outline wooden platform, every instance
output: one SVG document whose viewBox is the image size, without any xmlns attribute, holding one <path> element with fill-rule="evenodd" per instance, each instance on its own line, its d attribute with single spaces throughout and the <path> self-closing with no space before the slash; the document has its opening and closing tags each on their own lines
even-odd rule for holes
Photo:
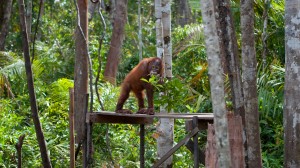
<svg viewBox="0 0 300 168">
<path fill-rule="evenodd" d="M 101 111 L 99 112 L 87 113 L 86 118 L 86 122 L 89 123 L 111 123 L 132 124 L 149 124 L 153 123 L 153 119 L 156 118 L 165 118 L 184 119 L 191 120 L 194 118 L 193 117 L 197 116 L 199 123 L 203 123 L 212 122 L 213 120 L 213 114 L 211 113 L 169 113 L 163 114 L 159 113 L 155 113 L 155 115 L 137 114 L 122 114 L 113 112 L 105 111 Z"/>
<path fill-rule="evenodd" d="M 140 167 L 143 168 L 145 167 L 145 156 L 144 158 L 145 152 L 145 129 L 144 124 L 152 124 L 155 118 L 165 118 L 182 119 L 186 119 L 185 125 L 186 123 L 185 129 L 189 132 L 184 139 L 179 142 L 172 148 L 161 158 L 151 167 L 158 168 L 163 162 L 177 151 L 181 146 L 186 145 L 190 151 L 194 154 L 194 161 L 195 167 L 199 168 L 199 163 L 201 160 L 200 155 L 200 151 L 198 147 L 198 134 L 197 134 L 200 130 L 204 130 L 208 128 L 208 123 L 213 123 L 213 119 L 214 117 L 212 113 L 163 113 L 165 114 L 159 113 L 155 113 L 155 115 L 137 114 L 122 114 L 113 112 L 105 111 L 99 111 L 101 112 L 86 113 L 86 123 L 107 123 L 130 124 L 140 124 Z M 193 141 L 189 140 L 193 137 Z M 204 163 L 204 161 L 201 162 Z"/>
</svg>

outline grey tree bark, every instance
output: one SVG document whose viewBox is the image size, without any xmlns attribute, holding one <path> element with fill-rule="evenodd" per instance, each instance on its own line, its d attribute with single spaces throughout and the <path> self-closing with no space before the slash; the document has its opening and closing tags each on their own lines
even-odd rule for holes
<svg viewBox="0 0 300 168">
<path fill-rule="evenodd" d="M 164 67 L 164 76 L 169 79 L 173 78 L 172 77 L 172 53 L 171 30 L 171 0 L 155 0 L 155 5 L 156 27 L 157 49 L 157 56 L 163 59 Z M 156 129 L 159 136 L 157 139 L 157 152 L 159 158 L 163 157 L 173 146 L 174 138 L 174 119 L 168 118 L 160 118 Z M 172 167 L 173 158 L 171 155 L 161 166 L 162 168 Z M 168 113 L 165 107 L 160 107 L 160 113 Z"/>
<path fill-rule="evenodd" d="M 188 0 L 175 0 L 174 4 L 176 9 L 176 23 L 182 27 L 183 27 L 188 24 L 192 22 L 192 15 L 191 10 L 189 5 Z"/>
<path fill-rule="evenodd" d="M 155 20 L 156 26 L 156 43 L 157 57 L 162 58 L 163 58 L 163 54 L 164 50 L 163 48 L 162 27 L 162 13 L 161 4 L 161 0 L 155 0 L 155 14 L 156 22 Z"/>
<path fill-rule="evenodd" d="M 241 115 L 244 122 L 245 116 L 244 118 L 245 112 L 244 107 L 243 92 L 241 74 L 240 57 L 239 59 L 238 47 L 233 20 L 233 18 L 230 9 L 230 1 L 228 0 L 221 0 L 219 1 L 218 0 L 219 12 L 220 31 L 220 37 L 221 47 L 224 51 L 225 52 L 220 54 L 224 55 L 225 62 L 225 65 L 228 72 L 230 82 L 232 98 L 233 106 L 233 110 L 236 116 L 237 115 Z"/>
<path fill-rule="evenodd" d="M 28 35 L 29 39 L 29 44 L 31 41 L 31 36 L 32 20 L 32 0 L 27 0 L 26 9 L 26 19 Z"/>
<path fill-rule="evenodd" d="M 225 65 L 224 66 L 226 75 L 228 73 L 230 83 L 231 93 L 231 98 L 233 105 L 233 109 L 235 116 L 241 116 L 243 125 L 243 132 L 244 138 L 243 140 L 244 148 L 240 149 L 245 151 L 243 152 L 246 153 L 247 143 L 246 139 L 245 124 L 245 114 L 244 99 L 242 83 L 241 71 L 240 60 L 238 51 L 238 47 L 233 20 L 230 8 L 230 0 L 219 0 L 218 2 L 219 12 L 218 19 L 220 23 L 220 39 L 221 47 L 222 53 L 221 51 L 221 56 L 224 60 Z M 244 159 L 247 160 L 247 158 Z"/>
<path fill-rule="evenodd" d="M 115 12 L 112 36 L 111 40 L 110 47 L 107 58 L 107 61 L 104 73 L 104 79 L 113 84 L 116 84 L 116 77 L 118 69 L 118 67 L 121 55 L 121 50 L 125 36 L 125 25 L 127 21 L 127 0 L 121 0 L 123 1 L 118 0 L 117 2 L 116 0 L 116 10 Z"/>
<path fill-rule="evenodd" d="M 0 2 L 0 35 L 0 51 L 4 51 L 5 45 L 6 35 L 7 37 L 8 32 L 10 17 L 11 17 L 12 5 L 13 0 L 5 0 Z"/>
<path fill-rule="evenodd" d="M 268 50 L 267 45 L 267 40 L 268 36 L 267 32 L 268 22 L 268 13 L 270 4 L 270 0 L 264 0 L 264 4 L 263 17 L 263 26 L 262 39 L 263 49 L 262 58 L 263 64 L 263 68 L 265 68 L 266 64 L 267 54 Z"/>
<path fill-rule="evenodd" d="M 300 131 L 300 96 L 299 98 L 300 92 L 299 86 L 300 84 L 300 41 L 299 37 L 300 35 L 300 19 L 299 15 L 300 9 L 300 1 L 296 0 L 289 0 L 285 2 L 285 56 L 286 60 L 285 67 L 285 76 L 284 99 L 284 149 L 284 167 L 289 168 L 296 168 L 300 167 Z"/>
<path fill-rule="evenodd" d="M 245 107 L 245 115 L 246 121 L 245 121 L 247 141 L 247 163 L 246 163 L 249 168 L 257 168 L 262 167 L 261 151 L 259 126 L 259 122 L 258 101 L 256 80 L 257 78 L 256 69 L 257 63 L 256 58 L 254 30 L 254 19 L 253 0 L 241 0 L 241 20 L 242 42 L 242 68 L 243 88 Z"/>
<path fill-rule="evenodd" d="M 218 163 L 219 167 L 230 167 L 231 165 L 230 150 L 228 136 L 228 125 L 226 116 L 227 112 L 225 105 L 225 100 L 223 72 L 223 69 L 221 65 L 220 50 L 219 39 L 217 30 L 218 24 L 216 20 L 216 12 L 217 14 L 216 4 L 217 4 L 215 0 L 205 1 L 207 0 L 201 0 L 201 9 L 204 27 L 205 41 L 207 53 L 208 63 L 208 70 L 210 81 L 211 93 L 213 109 L 214 117 L 214 125 L 215 129 L 216 139 L 218 158 Z"/>
<path fill-rule="evenodd" d="M 139 48 L 138 46 L 139 52 L 139 60 L 140 62 L 143 58 L 143 54 L 142 56 L 143 51 L 143 47 L 142 36 L 142 30 L 141 15 L 141 2 L 143 1 L 139 0 L 138 1 L 138 34 Z"/>
</svg>

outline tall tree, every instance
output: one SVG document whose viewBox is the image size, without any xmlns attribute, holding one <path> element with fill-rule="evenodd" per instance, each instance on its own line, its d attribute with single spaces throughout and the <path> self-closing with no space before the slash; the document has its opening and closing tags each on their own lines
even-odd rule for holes
<svg viewBox="0 0 300 168">
<path fill-rule="evenodd" d="M 231 163 L 229 142 L 228 137 L 228 126 L 226 114 L 227 114 L 225 104 L 224 82 L 223 75 L 223 69 L 221 65 L 220 51 L 219 36 L 218 38 L 217 27 L 219 27 L 218 23 L 216 20 L 216 12 L 217 14 L 216 4 L 217 4 L 215 0 L 208 1 L 204 0 L 201 0 L 201 8 L 202 16 L 204 27 L 205 41 L 207 53 L 208 63 L 208 71 L 210 79 L 210 84 L 212 101 L 214 117 L 214 124 L 216 139 L 218 159 L 218 163 L 219 167 L 230 167 Z"/>
<path fill-rule="evenodd" d="M 299 74 L 300 66 L 300 38 L 299 40 L 300 32 L 300 20 L 299 16 L 300 10 L 300 1 L 296 0 L 290 0 L 285 2 L 285 55 L 286 60 L 285 69 L 285 76 L 284 99 L 284 162 L 284 167 L 295 168 L 300 167 L 300 131 L 300 104 L 299 106 L 300 96 L 299 98 L 300 92 L 299 88 L 300 82 L 300 72 Z"/>
<path fill-rule="evenodd" d="M 87 100 L 88 88 L 88 51 L 87 47 L 88 41 L 88 0 L 77 0 L 78 7 L 77 24 L 75 35 L 75 58 L 74 91 L 74 102 L 75 106 L 74 110 L 76 137 L 76 143 L 82 143 L 86 136 L 85 123 L 86 104 Z"/>
<path fill-rule="evenodd" d="M 267 40 L 268 36 L 267 32 L 268 22 L 269 16 L 268 18 L 268 13 L 270 4 L 270 0 L 264 0 L 264 4 L 263 17 L 263 25 L 262 40 L 263 48 L 262 57 L 263 67 L 267 66 L 266 65 L 266 59 L 268 50 L 267 45 Z"/>
<path fill-rule="evenodd" d="M 32 4 L 32 0 L 27 0 L 26 9 L 26 17 L 27 29 L 29 38 L 29 42 L 31 42 L 31 36 L 32 20 L 32 9 L 33 5 Z"/>
<path fill-rule="evenodd" d="M 25 15 L 25 7 L 24 0 L 19 0 L 18 2 L 19 6 L 20 22 L 22 33 L 22 39 L 24 56 L 26 73 L 27 78 L 27 82 L 29 93 L 32 116 L 35 128 L 37 139 L 39 144 L 42 161 L 42 164 L 44 168 L 50 168 L 52 167 L 48 153 L 47 147 L 42 129 L 42 127 L 39 118 L 38 109 L 37 105 L 35 92 L 34 88 L 34 84 L 32 70 L 30 58 L 29 41 L 27 31 Z"/>
<path fill-rule="evenodd" d="M 157 57 L 162 58 L 163 58 L 163 50 L 164 52 L 163 45 L 163 40 L 162 35 L 163 37 L 162 30 L 162 13 L 161 4 L 161 0 L 155 0 L 155 14 L 156 22 L 155 20 L 156 26 L 156 45 Z"/>
<path fill-rule="evenodd" d="M 143 44 L 142 39 L 142 31 L 141 16 L 141 0 L 138 0 L 138 34 L 139 48 L 138 46 L 139 52 L 139 60 L 140 62 L 143 58 L 142 54 L 143 48 L 142 49 Z"/>
<path fill-rule="evenodd" d="M 241 116 L 243 125 L 245 129 L 245 113 L 243 93 L 241 73 L 240 60 L 238 51 L 238 47 L 233 20 L 230 8 L 230 0 L 219 0 L 218 3 L 219 11 L 218 20 L 220 24 L 220 31 L 218 31 L 220 34 L 221 57 L 225 60 L 225 73 L 228 73 L 230 84 L 232 98 L 231 98 L 233 105 L 233 110 L 235 115 Z M 244 151 L 247 146 L 246 139 L 244 135 Z M 246 135 L 244 128 L 243 134 Z"/>
<path fill-rule="evenodd" d="M 256 78 L 257 80 L 256 68 L 257 64 L 256 57 L 254 31 L 254 19 L 253 0 L 241 0 L 241 19 L 242 41 L 242 68 L 243 88 L 245 108 L 245 114 L 246 122 L 245 120 L 247 143 L 247 159 L 248 159 L 246 164 L 251 168 L 257 168 L 262 167 L 260 139 L 259 124 L 258 100 L 257 91 Z"/>
<path fill-rule="evenodd" d="M 13 0 L 5 0 L 0 2 L 0 51 L 4 51 L 5 44 L 5 40 L 8 33 L 9 22 L 10 20 L 12 8 L 12 4 Z"/>
<path fill-rule="evenodd" d="M 238 51 L 238 46 L 234 28 L 233 19 L 230 9 L 230 0 L 220 0 L 218 1 L 219 11 L 220 15 L 218 16 L 220 25 L 220 30 L 222 31 L 219 31 L 220 35 L 221 46 L 224 52 L 221 52 L 225 60 L 225 65 L 228 72 L 230 82 L 232 98 L 233 106 L 234 113 L 237 115 L 241 115 L 244 121 L 244 112 L 245 114 L 244 106 L 243 93 L 242 86 L 240 61 Z"/>
<path fill-rule="evenodd" d="M 114 19 L 113 24 L 113 30 L 112 35 L 109 52 L 108 51 L 107 61 L 104 73 L 104 79 L 113 84 L 117 83 L 116 82 L 116 77 L 118 68 L 119 60 L 120 62 L 122 44 L 125 37 L 125 25 L 127 21 L 127 0 L 121 0 L 123 1 L 118 0 L 117 2 L 116 0 L 116 7 Z"/>
<path fill-rule="evenodd" d="M 174 3 L 176 10 L 176 23 L 181 26 L 183 27 L 184 26 L 187 24 L 191 23 L 192 19 L 192 15 L 191 10 L 189 5 L 188 0 L 175 0 L 175 3 Z"/>
<path fill-rule="evenodd" d="M 172 53 L 171 30 L 171 4 L 170 0 L 155 0 L 155 5 L 156 27 L 157 49 L 157 56 L 163 59 L 164 67 L 164 76 L 169 79 L 173 78 L 172 77 Z M 160 118 L 157 127 L 157 131 L 160 135 L 157 139 L 157 152 L 159 158 L 163 157 L 173 146 L 174 136 L 174 119 L 168 118 Z M 173 158 L 171 155 L 161 166 L 165 168 L 172 167 Z M 160 108 L 160 113 L 167 113 L 168 111 L 163 107 Z"/>
</svg>

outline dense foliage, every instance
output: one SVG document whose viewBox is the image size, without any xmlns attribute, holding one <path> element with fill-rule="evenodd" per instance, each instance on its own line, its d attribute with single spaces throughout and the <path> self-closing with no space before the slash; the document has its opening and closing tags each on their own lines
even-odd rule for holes
<svg viewBox="0 0 300 168">
<path fill-rule="evenodd" d="M 63 0 L 57 1 L 45 1 L 45 11 L 39 29 L 41 36 L 35 45 L 35 57 L 33 64 L 35 87 L 41 122 L 47 143 L 53 167 L 69 167 L 69 139 L 68 120 L 69 88 L 73 86 L 74 58 L 74 31 L 76 20 L 75 5 L 69 1 Z M 15 145 L 22 134 L 26 135 L 23 147 L 23 167 L 41 167 L 40 156 L 31 116 L 24 64 L 22 54 L 18 9 L 18 5 L 14 1 L 12 19 L 10 23 L 10 32 L 7 39 L 6 52 L 0 52 L 0 145 L 0 167 L 16 167 L 17 162 Z M 261 36 L 263 27 L 262 13 L 265 6 L 263 0 L 255 1 L 256 22 L 256 44 L 259 70 L 257 83 L 259 90 L 259 104 L 263 161 L 264 167 L 282 167 L 283 159 L 283 138 L 282 115 L 283 111 L 284 53 L 284 0 L 274 0 L 269 4 L 268 35 L 268 45 L 267 66 L 263 67 L 261 62 L 262 48 Z M 173 99 L 169 100 L 171 107 L 177 112 L 211 112 L 210 90 L 207 72 L 207 64 L 198 1 L 191 0 L 192 12 L 195 18 L 194 23 L 183 27 L 172 24 L 173 52 L 173 68 L 174 80 L 168 81 L 167 88 L 171 90 Z M 94 147 L 94 167 L 109 165 L 120 165 L 124 167 L 139 167 L 139 127 L 132 125 L 106 124 L 95 125 L 93 137 Z M 128 22 L 126 29 L 126 37 L 122 51 L 122 60 L 119 66 L 118 83 L 120 83 L 124 77 L 138 62 L 137 10 L 137 5 L 135 1 L 129 1 Z M 99 15 L 95 14 L 89 25 L 89 48 L 93 63 L 94 76 L 100 64 L 104 70 L 106 55 L 108 51 L 112 28 L 109 13 L 103 12 L 107 25 L 106 33 L 100 55 L 100 63 L 98 57 L 98 41 L 103 30 Z M 152 1 L 142 0 L 143 8 L 142 24 L 143 28 L 143 56 L 148 57 L 156 55 L 154 8 Z M 120 88 L 101 82 L 98 87 L 105 110 L 110 111 L 114 110 Z M 146 130 L 146 166 L 150 167 L 156 159 L 155 125 L 147 125 Z M 191 153 L 184 147 L 175 153 L 174 162 L 174 167 L 189 167 L 193 166 Z M 239 1 L 232 0 L 232 10 L 238 37 L 240 37 L 239 22 Z M 177 120 L 175 130 L 175 142 L 179 141 L 186 133 L 184 129 L 184 121 Z M 33 17 L 33 27 L 35 27 L 39 5 L 34 0 Z M 136 109 L 136 100 L 132 97 L 126 103 L 127 108 Z M 97 101 L 94 105 L 94 110 L 98 111 L 102 109 Z M 202 148 L 205 142 L 205 135 L 201 135 Z M 176 18 L 175 10 L 171 17 Z M 162 99 L 160 103 L 165 103 L 166 99 Z"/>
</svg>

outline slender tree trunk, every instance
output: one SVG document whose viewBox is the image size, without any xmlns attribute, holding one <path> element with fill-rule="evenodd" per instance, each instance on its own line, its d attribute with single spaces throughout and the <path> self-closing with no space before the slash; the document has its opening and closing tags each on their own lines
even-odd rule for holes
<svg viewBox="0 0 300 168">
<path fill-rule="evenodd" d="M 224 51 L 224 56 L 229 76 L 231 91 L 232 96 L 233 108 L 235 115 L 241 115 L 244 122 L 244 117 L 245 113 L 243 95 L 243 90 L 242 86 L 240 61 L 239 57 L 237 39 L 236 40 L 235 30 L 232 17 L 230 10 L 230 1 L 228 0 L 220 0 L 219 3 L 219 8 L 220 16 L 219 14 L 220 27 L 221 31 L 220 32 L 220 39 L 223 46 Z"/>
<path fill-rule="evenodd" d="M 163 60 L 163 55 L 164 49 L 163 49 L 162 26 L 162 13 L 161 4 L 161 0 L 155 0 L 155 14 L 156 22 L 155 20 L 156 26 L 156 43 L 157 57 L 162 58 Z"/>
<path fill-rule="evenodd" d="M 155 5 L 156 27 L 157 49 L 157 56 L 163 59 L 164 67 L 164 76 L 171 80 L 172 76 L 172 53 L 171 30 L 171 4 L 170 0 L 156 0 Z M 163 157 L 173 146 L 174 138 L 174 119 L 168 118 L 159 119 L 159 123 L 157 126 L 157 131 L 160 135 L 157 139 L 157 152 L 159 158 Z M 173 156 L 171 156 L 160 166 L 165 168 L 172 167 Z M 160 107 L 160 113 L 165 113 L 169 112 L 164 107 Z"/>
<path fill-rule="evenodd" d="M 115 13 L 113 29 L 110 47 L 107 58 L 107 61 L 104 73 L 104 79 L 113 84 L 116 84 L 116 77 L 118 69 L 118 67 L 121 55 L 121 52 L 123 41 L 125 37 L 125 25 L 127 21 L 127 0 L 121 0 L 123 1 L 118 0 L 117 2 L 116 0 L 116 9 Z"/>
<path fill-rule="evenodd" d="M 0 10 L 1 8 L 0 15 L 0 51 L 4 51 L 5 45 L 5 43 L 6 37 L 8 33 L 10 17 L 11 17 L 12 5 L 13 0 L 5 0 L 1 2 L 0 3 Z"/>
<path fill-rule="evenodd" d="M 43 165 L 44 168 L 50 168 L 52 167 L 49 156 L 48 157 L 48 152 L 44 136 L 39 118 L 35 92 L 31 65 L 30 56 L 28 37 L 26 25 L 25 13 L 25 9 L 24 0 L 18 0 L 19 5 L 20 21 L 22 33 L 22 38 L 24 57 L 25 61 L 25 65 L 27 80 L 29 93 L 32 116 L 35 128 L 36 134 L 40 149 Z"/>
<path fill-rule="evenodd" d="M 77 0 L 79 12 L 77 20 L 77 24 L 75 37 L 75 46 L 76 44 L 75 53 L 75 70 L 74 93 L 74 102 L 75 106 L 74 110 L 76 137 L 76 142 L 79 143 L 83 141 L 86 137 L 85 123 L 86 107 L 86 100 L 88 92 L 88 55 L 87 51 L 88 51 L 87 47 L 88 39 L 88 8 L 87 10 L 88 4 L 88 0 Z"/>
<path fill-rule="evenodd" d="M 138 0 L 138 33 L 139 49 L 139 60 L 140 62 L 143 58 L 143 55 L 142 54 L 143 50 L 142 45 L 143 47 L 142 36 L 142 31 L 141 16 L 141 0 Z"/>
<path fill-rule="evenodd" d="M 88 5 L 89 16 L 88 20 L 91 21 L 94 16 L 95 12 L 96 10 L 97 12 L 97 9 L 101 6 L 99 4 L 100 2 L 93 3 L 91 0 L 90 3 Z"/>
<path fill-rule="evenodd" d="M 21 137 L 20 135 L 19 140 L 15 145 L 17 152 L 18 164 L 18 168 L 22 168 L 22 149 L 23 143 L 25 136 L 25 134 L 21 135 Z"/>
<path fill-rule="evenodd" d="M 45 0 L 40 0 L 41 5 L 40 10 L 40 15 L 39 20 L 40 18 L 39 25 L 37 26 L 41 27 L 37 30 L 36 40 L 40 41 L 42 36 L 42 31 L 41 31 L 42 29 L 41 28 L 43 23 L 43 19 L 42 19 L 44 15 L 45 9 Z"/>
<path fill-rule="evenodd" d="M 188 0 L 175 0 L 174 4 L 175 4 L 177 16 L 176 17 L 176 23 L 182 27 L 183 27 L 188 24 L 192 22 L 192 15 L 191 10 L 189 5 Z"/>
<path fill-rule="evenodd" d="M 296 0 L 285 1 L 285 56 L 286 60 L 285 69 L 285 77 L 284 100 L 284 150 L 284 167 L 289 168 L 296 168 L 300 167 L 300 131 L 300 108 L 299 104 L 300 100 L 300 92 L 299 88 L 300 82 L 300 72 L 299 74 L 300 66 L 300 38 L 299 40 L 300 32 L 300 20 L 299 16 L 300 8 L 300 1 Z"/>
<path fill-rule="evenodd" d="M 32 52 L 32 61 L 34 60 L 35 56 L 35 44 L 38 32 L 40 32 L 39 25 L 40 27 L 40 20 L 42 20 L 42 14 L 44 11 L 44 0 L 40 0 L 39 9 L 37 20 L 35 27 L 34 34 L 32 42 L 33 43 Z"/>
<path fill-rule="evenodd" d="M 219 167 L 224 167 L 229 168 L 231 164 L 230 151 L 228 136 L 228 126 L 226 114 L 227 114 L 225 106 L 225 99 L 223 73 L 223 69 L 221 65 L 220 50 L 219 39 L 217 31 L 218 23 L 216 20 L 216 11 L 217 13 L 216 5 L 216 1 L 214 0 L 209 1 L 201 0 L 201 9 L 204 27 L 205 41 L 207 53 L 208 61 L 208 66 L 210 81 L 211 94 L 213 107 L 214 117 L 214 125 L 215 129 L 216 139 L 218 158 L 218 163 Z"/>
<path fill-rule="evenodd" d="M 263 19 L 264 22 L 263 27 L 262 38 L 263 50 L 262 59 L 264 69 L 266 65 L 266 59 L 268 50 L 267 47 L 267 38 L 268 34 L 267 34 L 268 18 L 268 12 L 270 4 L 270 0 L 264 0 L 264 4 Z"/>
<path fill-rule="evenodd" d="M 30 44 L 31 40 L 31 36 L 32 20 L 32 0 L 27 0 L 26 11 L 26 20 L 27 26 L 26 24 L 27 28 L 27 31 L 29 39 L 28 39 Z"/>
<path fill-rule="evenodd" d="M 247 143 L 247 156 L 248 160 L 246 164 L 250 168 L 258 168 L 262 167 L 261 152 L 260 143 L 259 120 L 258 103 L 257 88 L 256 81 L 257 77 L 256 70 L 257 63 L 256 58 L 254 31 L 254 19 L 253 0 L 241 0 L 241 19 L 242 41 L 242 61 L 243 73 L 242 77 L 243 79 L 243 87 L 245 106 L 246 129 Z"/>
<path fill-rule="evenodd" d="M 221 56 L 225 61 L 225 66 L 229 76 L 233 107 L 234 114 L 237 116 L 241 116 L 243 125 L 244 143 L 244 148 L 240 150 L 245 150 L 244 153 L 246 153 L 247 143 L 246 139 L 245 124 L 245 112 L 243 92 L 241 74 L 240 60 L 239 57 L 237 39 L 236 40 L 235 30 L 233 22 L 233 18 L 230 9 L 230 0 L 221 0 L 217 2 L 219 7 L 219 12 L 220 32 L 221 50 L 222 48 Z M 247 158 L 244 159 L 247 160 Z"/>
</svg>

